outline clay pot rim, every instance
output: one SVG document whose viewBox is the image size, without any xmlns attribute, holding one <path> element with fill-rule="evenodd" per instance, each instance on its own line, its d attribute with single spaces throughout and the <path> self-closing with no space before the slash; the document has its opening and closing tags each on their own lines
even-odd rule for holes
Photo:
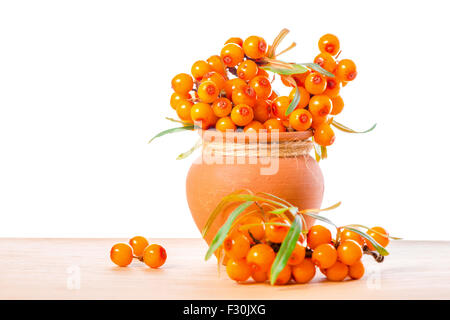
<svg viewBox="0 0 450 320">
<path fill-rule="evenodd" d="M 255 132 L 250 133 L 240 132 L 223 132 L 216 130 L 199 130 L 199 134 L 201 134 L 203 140 L 213 141 L 217 137 L 221 138 L 221 140 L 225 141 L 225 133 L 227 138 L 235 140 L 236 138 L 242 139 L 246 142 L 248 142 L 250 138 L 255 138 Z M 310 129 L 305 131 L 285 132 L 280 132 L 278 141 L 281 142 L 290 141 L 294 141 L 307 140 L 313 136 L 313 133 Z M 267 135 L 267 142 L 271 142 L 270 136 L 270 132 Z M 259 134 L 256 132 L 257 138 L 256 142 L 260 141 L 259 140 Z"/>
</svg>

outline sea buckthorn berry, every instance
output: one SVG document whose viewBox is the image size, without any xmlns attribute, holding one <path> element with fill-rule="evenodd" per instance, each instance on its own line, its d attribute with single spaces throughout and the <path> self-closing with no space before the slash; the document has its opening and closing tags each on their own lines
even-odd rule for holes
<svg viewBox="0 0 450 320">
<path fill-rule="evenodd" d="M 297 74 L 293 74 L 292 76 L 296 82 L 298 87 L 304 87 L 305 81 L 307 77 L 311 72 L 312 71 L 308 71 L 303 73 Z"/>
<path fill-rule="evenodd" d="M 304 259 L 306 250 L 304 246 L 303 246 L 299 243 L 297 243 L 289 259 L 288 260 L 287 264 L 293 266 L 300 264 Z"/>
<path fill-rule="evenodd" d="M 340 61 L 339 62 L 336 69 L 336 76 L 342 81 L 351 81 L 355 79 L 357 75 L 356 65 L 355 64 L 352 60 L 348 59 L 344 59 Z"/>
<path fill-rule="evenodd" d="M 223 243 L 224 250 L 228 257 L 235 259 L 240 259 L 246 257 L 250 248 L 250 241 L 247 236 L 242 233 L 238 232 L 233 232 L 226 237 Z"/>
<path fill-rule="evenodd" d="M 333 56 L 326 52 L 322 52 L 316 56 L 314 60 L 314 63 L 318 64 L 320 66 L 324 69 L 332 73 L 335 71 L 336 67 L 336 61 Z"/>
<path fill-rule="evenodd" d="M 122 243 L 118 243 L 113 246 L 110 253 L 110 257 L 113 263 L 114 263 L 120 267 L 125 267 L 129 265 L 132 261 L 133 257 L 132 249 L 128 244 Z"/>
<path fill-rule="evenodd" d="M 230 43 L 225 45 L 221 51 L 221 57 L 224 63 L 227 67 L 233 67 L 237 65 L 244 60 L 244 52 L 242 48 L 238 45 L 234 43 Z"/>
<path fill-rule="evenodd" d="M 184 73 L 180 73 L 173 78 L 171 83 L 174 90 L 176 92 L 181 95 L 185 95 L 189 93 L 193 88 L 193 81 L 192 77 L 188 74 Z"/>
<path fill-rule="evenodd" d="M 152 268 L 158 268 L 164 264 L 167 258 L 167 254 L 165 249 L 161 246 L 157 244 L 152 244 L 147 247 L 144 251 L 143 256 L 144 263 L 148 266 Z"/>
<path fill-rule="evenodd" d="M 202 82 L 209 81 L 211 81 L 215 83 L 219 90 L 219 91 L 223 89 L 225 85 L 226 81 L 225 77 L 221 74 L 217 72 L 213 71 L 212 71 L 208 73 L 203 77 Z"/>
<path fill-rule="evenodd" d="M 202 129 L 206 129 L 212 125 L 214 124 L 210 121 L 212 121 L 214 114 L 210 105 L 206 103 L 197 103 L 192 106 L 191 111 L 191 118 L 194 122 L 202 127 Z"/>
<path fill-rule="evenodd" d="M 276 98 L 276 99 L 272 101 L 271 110 L 273 115 L 278 118 L 282 120 L 287 120 L 288 116 L 286 114 L 287 109 L 288 109 L 291 102 L 288 96 L 281 96 Z"/>
<path fill-rule="evenodd" d="M 324 34 L 319 40 L 318 45 L 319 49 L 321 52 L 325 52 L 333 56 L 334 56 L 338 53 L 340 48 L 340 44 L 338 39 L 335 35 L 331 34 Z"/>
<path fill-rule="evenodd" d="M 191 111 L 193 104 L 191 101 L 185 100 L 181 100 L 178 104 L 176 110 L 177 114 L 180 119 L 180 120 L 191 123 L 192 122 L 191 115 Z"/>
<path fill-rule="evenodd" d="M 310 99 L 310 95 L 308 91 L 304 88 L 302 87 L 298 87 L 300 98 L 298 105 L 297 104 L 296 108 L 304 108 L 307 106 L 308 106 Z M 295 95 L 297 89 L 293 88 L 290 93 L 289 96 L 290 101 L 292 101 Z"/>
<path fill-rule="evenodd" d="M 258 68 L 258 71 L 257 76 L 263 76 L 267 78 L 269 78 L 269 74 L 263 69 L 262 68 Z"/>
<path fill-rule="evenodd" d="M 135 236 L 129 240 L 129 243 L 133 250 L 134 255 L 138 257 L 142 256 L 145 249 L 149 244 L 147 239 L 141 236 Z"/>
<path fill-rule="evenodd" d="M 389 240 L 387 231 L 384 228 L 380 227 L 373 227 L 367 231 L 367 234 L 373 238 L 380 246 L 385 247 L 389 244 Z M 370 250 L 374 250 L 375 249 L 372 244 L 368 241 L 366 241 L 367 244 Z"/>
<path fill-rule="evenodd" d="M 354 232 L 347 229 L 343 229 L 341 232 L 340 237 L 340 241 L 342 242 L 346 240 L 352 240 L 356 241 L 359 245 L 363 246 L 364 244 L 364 239 L 358 234 Z"/>
<path fill-rule="evenodd" d="M 222 75 L 226 75 L 225 65 L 224 64 L 220 56 L 216 55 L 214 55 L 212 56 L 206 60 L 207 62 L 210 66 L 212 70 Z"/>
<path fill-rule="evenodd" d="M 275 258 L 275 253 L 269 245 L 265 244 L 255 244 L 250 250 L 247 255 L 247 263 L 256 271 L 265 271 L 267 272 L 270 268 Z"/>
<path fill-rule="evenodd" d="M 302 284 L 306 283 L 310 281 L 314 278 L 316 271 L 316 267 L 309 257 L 308 259 L 304 259 L 301 263 L 292 267 L 292 273 L 294 280 L 298 283 Z"/>
<path fill-rule="evenodd" d="M 278 95 L 273 89 L 272 92 L 268 98 L 268 100 L 272 101 L 278 97 Z"/>
<path fill-rule="evenodd" d="M 280 271 L 275 281 L 275 285 L 284 285 L 288 283 L 291 280 L 292 272 L 291 266 L 287 265 Z"/>
<path fill-rule="evenodd" d="M 329 123 L 330 120 L 328 116 L 324 116 L 312 115 L 313 118 L 311 126 L 312 128 L 317 129 L 321 125 L 325 123 Z"/>
<path fill-rule="evenodd" d="M 253 121 L 246 125 L 243 130 L 245 131 L 243 132 L 248 132 L 248 133 L 252 132 L 256 133 L 260 131 L 261 130 L 265 130 L 265 129 L 264 125 L 261 122 L 254 120 Z"/>
<path fill-rule="evenodd" d="M 199 60 L 194 63 L 191 68 L 191 73 L 195 80 L 200 81 L 201 81 L 205 74 L 212 71 L 212 69 L 210 65 L 206 62 L 202 60 Z"/>
<path fill-rule="evenodd" d="M 348 240 L 342 241 L 339 246 L 337 250 L 338 256 L 339 261 L 347 265 L 351 265 L 355 263 L 361 259 L 363 254 L 362 248 L 361 247 L 356 241 L 349 239 Z"/>
<path fill-rule="evenodd" d="M 341 84 L 337 78 L 335 77 L 330 77 L 328 78 L 327 79 L 327 85 L 326 89 L 323 93 L 323 94 L 329 96 L 327 97 L 333 98 L 339 95 Z"/>
<path fill-rule="evenodd" d="M 225 132 L 228 130 L 230 130 L 235 131 L 237 127 L 229 116 L 226 116 L 219 119 L 218 119 L 215 125 L 215 127 L 218 131 Z"/>
<path fill-rule="evenodd" d="M 314 116 L 325 116 L 329 115 L 332 109 L 332 102 L 331 100 L 328 96 L 324 95 L 316 95 L 311 98 L 309 104 L 309 109 L 310 113 Z"/>
<path fill-rule="evenodd" d="M 232 109 L 232 104 L 230 100 L 226 98 L 220 98 L 216 100 L 215 100 L 212 106 L 213 111 L 217 117 L 224 117 L 229 115 Z"/>
<path fill-rule="evenodd" d="M 228 39 L 225 43 L 226 44 L 233 43 L 238 45 L 242 47 L 243 43 L 243 40 L 241 38 L 237 37 L 232 37 Z"/>
<path fill-rule="evenodd" d="M 250 60 L 245 60 L 240 63 L 237 69 L 237 76 L 242 79 L 248 81 L 252 80 L 257 74 L 258 72 L 258 67 L 256 63 L 254 61 Z"/>
<path fill-rule="evenodd" d="M 191 95 L 189 94 L 181 95 L 175 92 L 171 95 L 170 103 L 171 107 L 175 110 L 179 102 L 183 100 L 189 100 L 191 99 Z"/>
<path fill-rule="evenodd" d="M 232 101 L 234 105 L 245 104 L 251 107 L 254 107 L 256 103 L 256 93 L 254 89 L 248 85 L 245 85 L 245 86 L 238 88 L 235 89 L 232 94 Z"/>
<path fill-rule="evenodd" d="M 325 91 L 327 84 L 325 77 L 318 73 L 311 73 L 306 77 L 304 85 L 306 90 L 310 93 L 316 95 L 322 94 Z"/>
<path fill-rule="evenodd" d="M 239 126 L 245 126 L 250 123 L 253 119 L 253 111 L 251 107 L 245 104 L 238 104 L 232 109 L 231 114 L 231 118 L 234 123 Z"/>
<path fill-rule="evenodd" d="M 308 110 L 304 109 L 297 109 L 292 112 L 289 116 L 289 125 L 293 128 L 298 131 L 304 131 L 308 130 L 311 126 L 312 122 L 312 116 L 310 112 Z"/>
<path fill-rule="evenodd" d="M 270 95 L 272 91 L 271 83 L 270 82 L 268 78 L 264 76 L 256 76 L 251 80 L 249 84 L 255 91 L 256 95 L 258 99 L 267 99 Z"/>
<path fill-rule="evenodd" d="M 212 81 L 208 80 L 201 83 L 199 87 L 197 92 L 200 100 L 203 102 L 207 103 L 211 103 L 215 101 L 219 95 L 220 91 L 216 84 Z"/>
<path fill-rule="evenodd" d="M 271 224 L 266 225 L 266 237 L 268 241 L 275 243 L 282 243 L 287 234 L 290 228 L 290 227 L 287 221 L 281 218 L 277 217 L 276 217 L 269 220 L 269 223 L 285 224 L 283 226 L 279 225 Z"/>
<path fill-rule="evenodd" d="M 230 99 L 232 98 L 232 92 L 236 90 L 244 87 L 247 85 L 246 81 L 239 78 L 235 78 L 226 81 L 224 88 L 226 95 L 227 98 Z"/>
<path fill-rule="evenodd" d="M 336 263 L 337 259 L 337 252 L 334 246 L 330 244 L 321 244 L 314 249 L 312 256 L 312 261 L 320 268 L 326 269 L 332 266 Z"/>
<path fill-rule="evenodd" d="M 248 239 L 261 240 L 264 238 L 265 234 L 265 229 L 264 220 L 260 217 L 254 215 L 250 215 L 248 216 L 243 218 L 240 222 L 239 226 L 241 227 L 238 229 L 250 238 Z M 255 225 L 248 228 L 244 226 L 247 225 Z"/>
<path fill-rule="evenodd" d="M 344 103 L 342 97 L 338 95 L 337 97 L 332 98 L 332 109 L 330 114 L 333 115 L 337 115 L 341 113 L 344 107 Z"/>
<path fill-rule="evenodd" d="M 240 282 L 246 281 L 251 275 L 252 274 L 252 270 L 251 268 L 245 260 L 246 259 L 239 259 L 237 260 L 233 259 L 229 259 L 227 263 L 226 270 L 227 273 L 230 278 L 231 279 Z"/>
<path fill-rule="evenodd" d="M 363 274 L 364 276 L 365 269 L 363 264 L 361 260 L 357 262 L 350 266 L 349 265 L 349 269 L 348 273 L 351 278 L 356 280 L 362 278 Z"/>
<path fill-rule="evenodd" d="M 314 225 L 316 226 L 312 226 L 308 232 L 307 239 L 307 243 L 310 248 L 313 249 L 322 244 L 327 244 L 331 243 L 332 239 L 332 236 L 330 230 L 325 227 L 321 225 Z"/>
<path fill-rule="evenodd" d="M 255 120 L 260 122 L 263 123 L 269 119 L 271 110 L 270 104 L 265 100 L 261 99 L 257 99 L 255 106 L 253 107 L 254 117 Z"/>
<path fill-rule="evenodd" d="M 272 119 L 268 119 L 264 124 L 265 127 L 268 132 L 275 131 L 273 130 L 277 130 L 280 132 L 285 132 L 286 130 L 286 129 L 281 120 L 274 118 L 270 118 Z"/>
<path fill-rule="evenodd" d="M 256 36 L 250 36 L 244 41 L 243 46 L 244 52 L 246 56 L 252 59 L 260 59 L 264 57 L 266 53 L 267 47 L 267 45 L 264 39 L 260 37 Z"/>
<path fill-rule="evenodd" d="M 326 123 L 322 123 L 316 130 L 315 128 L 314 137 L 314 141 L 318 144 L 322 146 L 329 146 L 333 144 L 335 140 L 335 134 L 330 125 Z"/>
<path fill-rule="evenodd" d="M 326 276 L 329 281 L 342 281 L 347 277 L 349 269 L 347 265 L 341 262 L 337 261 L 336 262 L 336 263 L 330 267 L 325 270 L 325 272 Z"/>
<path fill-rule="evenodd" d="M 253 271 L 251 276 L 254 281 L 258 283 L 260 283 L 264 282 L 268 280 L 268 276 L 266 271 Z"/>
</svg>

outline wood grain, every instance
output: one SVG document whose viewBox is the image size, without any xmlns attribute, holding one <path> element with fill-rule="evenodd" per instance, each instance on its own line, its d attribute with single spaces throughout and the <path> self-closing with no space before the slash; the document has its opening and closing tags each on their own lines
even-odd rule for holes
<svg viewBox="0 0 450 320">
<path fill-rule="evenodd" d="M 228 279 L 224 270 L 218 275 L 215 259 L 204 263 L 203 257 L 207 248 L 202 239 L 152 239 L 152 243 L 158 243 L 164 246 L 168 253 L 168 259 L 163 268 L 156 270 L 148 268 L 137 260 L 128 268 L 115 267 L 109 259 L 109 250 L 113 244 L 125 240 L 111 239 L 0 239 L 0 299 L 450 299 L 450 242 L 440 242 L 395 241 L 389 247 L 391 253 L 382 264 L 377 264 L 371 257 L 365 256 L 366 274 L 361 280 L 338 283 L 327 282 L 319 271 L 311 283 L 304 285 L 295 284 L 281 287 L 272 287 L 266 284 L 238 284 Z M 81 286 L 77 290 L 77 282 Z"/>
</svg>

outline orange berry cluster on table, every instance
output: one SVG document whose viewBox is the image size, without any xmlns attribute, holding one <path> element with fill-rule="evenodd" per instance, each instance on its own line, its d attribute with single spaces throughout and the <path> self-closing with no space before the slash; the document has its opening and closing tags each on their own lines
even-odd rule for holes
<svg viewBox="0 0 450 320">
<path fill-rule="evenodd" d="M 148 267 L 155 268 L 161 267 L 165 262 L 167 258 L 166 250 L 161 246 L 157 244 L 149 244 L 148 240 L 141 236 L 135 236 L 129 240 L 129 244 L 123 243 L 116 244 L 111 248 L 110 255 L 111 261 L 120 267 L 125 267 L 132 263 L 133 258 L 145 263 Z"/>
<path fill-rule="evenodd" d="M 333 225 L 336 230 L 335 235 L 327 228 L 322 225 L 314 225 L 308 230 L 303 230 L 304 216 L 309 216 L 319 219 L 315 213 L 336 208 L 340 203 L 325 209 L 310 209 L 302 211 L 283 200 L 266 194 L 262 195 L 245 194 L 248 201 L 237 207 L 216 235 L 211 244 L 205 259 L 216 253 L 218 261 L 226 265 L 226 271 L 230 279 L 240 282 L 244 282 L 250 279 L 255 282 L 263 282 L 270 281 L 271 284 L 280 285 L 291 283 L 307 283 L 315 277 L 317 269 L 330 281 L 342 281 L 346 279 L 359 279 L 364 275 L 363 254 L 371 255 L 378 262 L 382 262 L 388 253 L 385 249 L 389 242 L 390 235 L 381 227 L 368 228 L 361 225 L 350 225 L 338 227 L 325 217 L 319 216 L 321 220 Z M 220 203 L 218 208 L 227 201 L 231 202 L 239 198 L 240 194 L 230 194 Z M 203 234 L 207 232 L 212 220 L 207 222 Z M 364 233 L 360 228 L 366 228 Z M 214 219 L 213 214 L 209 219 Z"/>
</svg>

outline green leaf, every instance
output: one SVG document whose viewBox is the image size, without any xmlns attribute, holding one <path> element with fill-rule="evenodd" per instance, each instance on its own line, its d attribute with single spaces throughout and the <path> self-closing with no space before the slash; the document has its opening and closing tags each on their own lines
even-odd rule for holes
<svg viewBox="0 0 450 320">
<path fill-rule="evenodd" d="M 294 111 L 297 106 L 299 102 L 301 97 L 300 96 L 300 92 L 297 86 L 295 87 L 296 89 L 295 94 L 293 98 L 293 99 L 289 105 L 288 109 L 286 110 L 285 115 L 287 116 Z"/>
<path fill-rule="evenodd" d="M 316 219 L 332 225 L 332 226 L 337 227 L 332 221 L 327 218 L 324 217 L 310 212 L 302 212 L 302 214 L 304 214 Z"/>
<path fill-rule="evenodd" d="M 308 70 L 307 68 L 301 65 L 297 64 L 291 64 L 292 68 L 284 67 L 278 66 L 280 67 L 276 67 L 268 65 L 260 67 L 264 70 L 269 71 L 277 74 L 284 75 L 288 75 L 299 74 L 307 72 Z"/>
<path fill-rule="evenodd" d="M 162 136 L 172 133 L 183 131 L 192 130 L 196 128 L 196 126 L 194 125 L 190 125 L 188 126 L 178 127 L 165 130 L 159 133 L 152 138 L 148 143 L 150 143 L 155 139 Z"/>
<path fill-rule="evenodd" d="M 193 147 L 187 151 L 178 155 L 177 158 L 177 160 L 179 160 L 187 158 L 189 156 L 197 149 L 202 145 L 202 141 L 200 138 Z"/>
<path fill-rule="evenodd" d="M 368 227 L 363 225 L 357 224 L 351 224 L 347 225 L 341 228 L 351 227 L 362 228 L 367 230 L 371 229 Z M 402 240 L 402 238 L 396 237 L 395 237 L 388 235 L 387 237 L 393 240 Z M 380 233 L 380 235 L 387 236 L 385 235 Z M 376 232 L 375 230 L 374 232 Z"/>
<path fill-rule="evenodd" d="M 178 120 L 173 118 L 167 117 L 165 117 L 165 119 L 173 122 L 182 124 L 186 126 L 188 125 L 192 125 L 192 123 L 181 121 L 183 120 Z"/>
<path fill-rule="evenodd" d="M 234 220 L 245 210 L 255 202 L 251 201 L 247 201 L 238 206 L 229 216 L 227 220 L 223 226 L 219 230 L 215 236 L 205 256 L 205 260 L 208 260 L 213 254 L 222 244 L 226 237 L 232 225 Z"/>
<path fill-rule="evenodd" d="M 327 157 L 327 147 L 324 146 L 320 146 L 321 150 L 322 159 L 326 159 Z"/>
<path fill-rule="evenodd" d="M 290 207 L 294 207 L 292 206 L 294 205 L 289 202 L 281 198 L 270 193 L 263 192 L 260 192 L 256 194 L 261 194 L 272 198 L 280 202 L 281 202 Z"/>
<path fill-rule="evenodd" d="M 389 255 L 389 252 L 383 247 L 378 244 L 372 237 L 367 234 L 363 232 L 358 229 L 346 226 L 344 228 L 348 230 L 352 231 L 358 234 L 368 240 L 374 247 L 377 251 L 379 253 L 383 256 L 385 256 Z"/>
<path fill-rule="evenodd" d="M 320 146 L 316 142 L 315 144 L 314 137 L 312 137 L 313 145 L 315 154 L 315 158 L 317 162 L 320 162 L 321 159 L 323 159 L 322 154 L 322 150 Z"/>
<path fill-rule="evenodd" d="M 378 124 L 375 124 L 370 128 L 364 131 L 356 131 L 334 120 L 331 123 L 333 126 L 340 130 L 344 132 L 351 133 L 366 133 L 371 131 L 374 130 L 377 125 Z"/>
<path fill-rule="evenodd" d="M 315 63 L 302 63 L 301 65 L 308 67 L 328 77 L 334 77 L 336 76 L 332 73 L 326 70 L 319 65 Z"/>
<path fill-rule="evenodd" d="M 296 215 L 295 219 L 292 223 L 290 228 L 276 256 L 275 260 L 272 265 L 270 273 L 270 279 L 271 285 L 274 285 L 279 274 L 283 269 L 286 266 L 287 262 L 291 255 L 294 249 L 299 238 L 299 236 L 302 230 L 302 221 L 300 216 Z"/>
</svg>

